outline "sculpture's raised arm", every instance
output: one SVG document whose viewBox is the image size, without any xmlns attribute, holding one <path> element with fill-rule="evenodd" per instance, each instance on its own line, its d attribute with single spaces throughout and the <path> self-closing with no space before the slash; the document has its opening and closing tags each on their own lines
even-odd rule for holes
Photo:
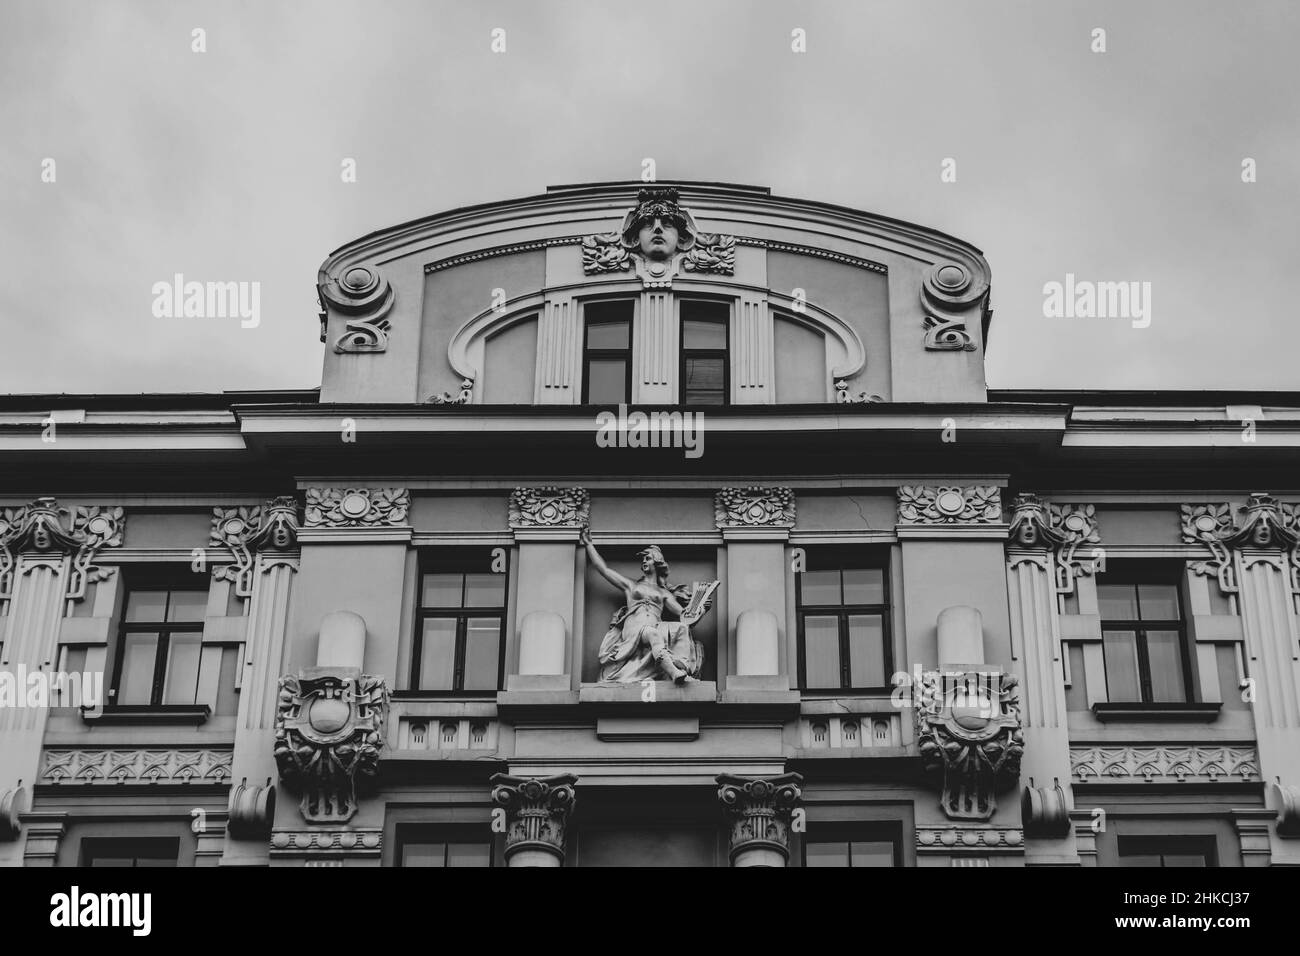
<svg viewBox="0 0 1300 956">
<path fill-rule="evenodd" d="M 630 591 L 632 587 L 632 582 L 621 574 L 610 569 L 595 547 L 591 539 L 589 527 L 583 527 L 580 531 L 579 541 L 585 546 L 588 559 L 599 574 L 603 577 L 612 585 L 625 593 Z"/>
</svg>

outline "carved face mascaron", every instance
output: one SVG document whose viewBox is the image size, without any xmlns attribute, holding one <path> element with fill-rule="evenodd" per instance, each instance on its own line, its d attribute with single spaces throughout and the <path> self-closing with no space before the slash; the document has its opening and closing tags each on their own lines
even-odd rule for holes
<svg viewBox="0 0 1300 956">
<path fill-rule="evenodd" d="M 642 223 L 638 233 L 639 248 L 647 259 L 661 261 L 669 259 L 678 249 L 680 233 L 676 225 L 671 220 L 667 221 L 656 215 L 652 220 L 647 220 Z"/>
</svg>

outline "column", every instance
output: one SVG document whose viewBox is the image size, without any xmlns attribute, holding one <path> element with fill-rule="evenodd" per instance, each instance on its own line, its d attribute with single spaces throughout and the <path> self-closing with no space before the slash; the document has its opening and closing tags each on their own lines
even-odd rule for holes
<svg viewBox="0 0 1300 956">
<path fill-rule="evenodd" d="M 516 488 L 508 503 L 508 523 L 517 545 L 516 572 L 517 588 L 516 601 L 517 640 L 507 652 L 509 665 L 506 691 L 536 691 L 569 692 L 573 685 L 573 674 L 581 672 L 582 641 L 575 626 L 577 547 L 580 529 L 589 522 L 589 495 L 583 488 L 540 487 Z"/>
<path fill-rule="evenodd" d="M 795 498 L 791 488 L 750 486 L 746 488 L 726 487 L 715 494 L 715 521 L 727 547 L 726 584 L 727 629 L 734 672 L 726 675 L 724 693 L 759 691 L 790 691 L 787 646 L 782 640 L 786 619 L 786 546 L 795 521 Z"/>
<path fill-rule="evenodd" d="M 59 634 L 64 614 L 71 602 L 85 599 L 88 584 L 107 579 L 114 570 L 96 567 L 92 562 L 99 548 L 120 546 L 125 519 L 121 508 L 78 507 L 74 512 L 59 507 L 55 498 L 44 497 L 22 508 L 0 510 L 0 601 L 10 604 L 0 639 L 0 670 L 10 682 L 17 699 L 0 707 L 0 803 L 10 803 L 18 813 L 30 808 L 17 806 L 32 792 L 40 767 L 42 744 L 51 701 L 30 703 L 27 698 L 29 675 L 52 672 L 57 668 Z M 0 834 L 0 866 L 21 866 L 25 848 L 19 828 L 7 827 Z"/>
<path fill-rule="evenodd" d="M 496 820 L 503 817 L 505 837 L 504 855 L 508 867 L 561 867 L 564 861 L 567 821 L 575 802 L 576 775 L 567 774 L 544 778 L 527 778 L 498 773 L 489 779 L 492 785 L 491 800 L 495 804 L 493 830 L 498 831 Z"/>
<path fill-rule="evenodd" d="M 1028 839 L 1025 852 L 1027 865 L 1080 865 L 1079 852 L 1069 814 L 1073 807 L 1065 686 L 1065 670 L 1058 614 L 1060 595 L 1072 591 L 1077 575 L 1091 573 L 1093 566 L 1074 557 L 1082 546 L 1100 541 L 1093 507 L 1047 504 L 1032 494 L 1020 494 L 1013 504 L 1007 562 L 1013 668 L 1022 681 L 1021 712 L 1025 743 L 1020 773 L 1023 781 L 1022 816 Z"/>
<path fill-rule="evenodd" d="M 770 778 L 754 778 L 724 774 L 717 777 L 719 799 L 731 820 L 730 845 L 730 862 L 733 867 L 785 867 L 789 860 L 791 823 L 794 811 L 801 798 L 802 776 L 796 772 Z"/>
</svg>

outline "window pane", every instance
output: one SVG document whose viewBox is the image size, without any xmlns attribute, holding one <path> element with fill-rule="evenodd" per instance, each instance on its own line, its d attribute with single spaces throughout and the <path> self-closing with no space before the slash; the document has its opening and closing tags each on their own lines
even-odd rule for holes
<svg viewBox="0 0 1300 956">
<path fill-rule="evenodd" d="M 209 593 L 205 590 L 171 591 L 168 607 L 167 620 L 175 622 L 202 622 L 206 614 Z"/>
<path fill-rule="evenodd" d="M 446 845 L 442 843 L 407 843 L 402 845 L 402 852 L 400 866 L 405 867 L 445 867 Z"/>
<path fill-rule="evenodd" d="M 135 860 L 134 866 L 138 868 L 156 868 L 177 867 L 177 861 L 173 858 L 140 857 Z"/>
<path fill-rule="evenodd" d="M 630 324 L 625 320 L 604 322 L 588 322 L 586 344 L 588 349 L 627 349 L 629 345 L 629 332 Z"/>
<path fill-rule="evenodd" d="M 1161 858 L 1159 855 L 1139 854 L 1126 854 L 1121 851 L 1118 860 L 1118 865 L 1122 867 L 1161 867 Z"/>
<path fill-rule="evenodd" d="M 628 401 L 627 388 L 627 361 L 623 359 L 592 359 L 588 361 L 587 376 L 587 403 L 592 404 L 617 404 Z"/>
<path fill-rule="evenodd" d="M 1169 868 L 1196 867 L 1207 867 L 1207 862 L 1205 856 L 1200 854 L 1165 854 L 1162 859 L 1162 865 Z"/>
<path fill-rule="evenodd" d="M 486 843 L 449 843 L 447 847 L 447 867 L 488 867 L 491 863 L 490 859 L 491 845 Z"/>
<path fill-rule="evenodd" d="M 498 684 L 501 622 L 500 618 L 471 618 L 467 621 L 464 690 L 497 690 Z"/>
<path fill-rule="evenodd" d="M 123 635 L 123 656 L 118 688 L 113 702 L 118 705 L 147 705 L 151 703 L 153 676 L 159 635 L 151 633 L 134 633 Z"/>
<path fill-rule="evenodd" d="M 1108 700 L 1112 702 L 1133 702 L 1141 699 L 1138 677 L 1138 662 L 1136 644 L 1136 635 L 1134 631 L 1104 631 L 1103 636 L 1103 645 L 1107 684 Z"/>
<path fill-rule="evenodd" d="M 887 683 L 884 665 L 883 621 L 881 615 L 850 615 L 848 619 L 849 629 L 849 656 L 851 687 L 883 687 Z"/>
<path fill-rule="evenodd" d="M 841 605 L 840 573 L 837 569 L 829 571 L 803 571 L 800 576 L 800 598 L 802 606 L 837 606 Z"/>
<path fill-rule="evenodd" d="M 809 616 L 804 618 L 805 660 L 805 674 L 807 686 L 811 688 L 837 688 L 841 686 L 839 651 L 838 618 L 831 616 Z"/>
<path fill-rule="evenodd" d="M 432 618 L 425 620 L 423 628 L 418 689 L 435 690 L 453 690 L 455 651 L 456 620 L 452 618 Z"/>
<path fill-rule="evenodd" d="M 167 659 L 162 701 L 163 705 L 176 704 L 191 704 L 195 703 L 202 642 L 202 633 L 172 633 L 168 640 Z"/>
<path fill-rule="evenodd" d="M 465 607 L 495 607 L 504 606 L 506 575 L 502 573 L 475 573 L 466 575 L 466 588 Z"/>
<path fill-rule="evenodd" d="M 884 574 L 882 569 L 845 569 L 843 573 L 844 603 L 850 605 L 871 605 L 884 603 Z"/>
<path fill-rule="evenodd" d="M 144 622 L 161 622 L 164 618 L 168 592 L 164 591 L 133 591 L 128 594 L 124 620 L 129 623 Z"/>
<path fill-rule="evenodd" d="M 422 606 L 428 608 L 444 608 L 461 606 L 463 576 L 458 573 L 436 573 L 424 575 Z"/>
<path fill-rule="evenodd" d="M 1173 585 L 1138 585 L 1141 616 L 1143 620 L 1170 621 L 1180 619 L 1177 587 Z"/>
<path fill-rule="evenodd" d="M 685 363 L 685 402 L 689 404 L 724 404 L 725 394 L 725 359 L 718 357 L 697 358 L 687 357 Z"/>
<path fill-rule="evenodd" d="M 1158 702 L 1185 702 L 1186 698 L 1179 633 L 1175 631 L 1146 631 L 1146 640 L 1152 695 L 1152 700 Z"/>
<path fill-rule="evenodd" d="M 805 866 L 814 867 L 849 867 L 849 844 L 844 842 L 805 843 Z"/>
<path fill-rule="evenodd" d="M 894 867 L 894 846 L 888 842 L 855 842 L 851 844 L 850 850 L 851 862 L 852 867 Z"/>
<path fill-rule="evenodd" d="M 683 349 L 711 349 L 724 350 L 727 345 L 727 331 L 725 322 L 703 320 L 685 319 L 683 323 Z"/>
<path fill-rule="evenodd" d="M 1138 611 L 1135 586 L 1126 584 L 1106 584 L 1098 583 L 1096 588 L 1100 615 L 1103 620 L 1138 620 Z"/>
</svg>

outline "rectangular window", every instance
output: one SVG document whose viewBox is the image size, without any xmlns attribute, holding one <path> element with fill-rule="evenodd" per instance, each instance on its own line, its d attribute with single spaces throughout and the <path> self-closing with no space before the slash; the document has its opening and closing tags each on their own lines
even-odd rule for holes
<svg viewBox="0 0 1300 956">
<path fill-rule="evenodd" d="M 632 300 L 611 301 L 587 303 L 583 308 L 584 334 L 582 399 L 584 404 L 601 405 L 627 404 L 631 402 L 632 362 L 632 323 L 634 304 Z"/>
<path fill-rule="evenodd" d="M 1178 581 L 1182 571 L 1182 563 L 1113 562 L 1110 571 L 1098 575 L 1096 588 L 1101 621 L 1108 701 L 1113 702 L 1186 703 L 1191 701 L 1190 666 L 1185 624 Z"/>
<path fill-rule="evenodd" d="M 412 690 L 451 693 L 493 693 L 500 688 L 508 574 L 491 570 L 493 558 L 489 550 L 456 549 L 427 557 L 423 563 L 419 609 L 412 665 Z"/>
<path fill-rule="evenodd" d="M 810 827 L 802 842 L 802 865 L 808 867 L 901 867 L 902 862 L 901 829 L 897 823 L 874 822 L 854 824 L 820 824 Z"/>
<path fill-rule="evenodd" d="M 203 661 L 202 631 L 208 596 L 207 588 L 175 587 L 145 584 L 134 588 L 129 584 L 118 634 L 118 646 L 112 701 L 115 706 L 182 706 L 197 704 Z M 220 655 L 210 659 L 220 668 Z"/>
<path fill-rule="evenodd" d="M 414 824 L 398 826 L 397 834 L 397 865 L 401 867 L 490 867 L 493 863 L 493 848 L 490 836 L 482 835 L 479 828 L 461 825 L 446 826 Z"/>
<path fill-rule="evenodd" d="M 683 300 L 680 304 L 681 326 L 681 403 L 687 405 L 729 405 L 729 370 L 728 349 L 730 305 L 724 302 Z"/>
<path fill-rule="evenodd" d="M 1117 841 L 1118 851 L 1118 865 L 1124 867 L 1216 867 L 1218 863 L 1215 837 L 1211 835 L 1190 836 L 1119 836 Z"/>
<path fill-rule="evenodd" d="M 886 569 L 882 566 L 867 566 L 857 557 L 827 555 L 820 560 L 809 554 L 810 569 L 796 574 L 796 592 L 800 655 L 800 687 L 812 690 L 874 689 L 889 686 L 892 667 Z"/>
<path fill-rule="evenodd" d="M 179 840 L 175 838 L 83 838 L 81 842 L 81 867 L 177 867 L 179 851 Z"/>
</svg>

